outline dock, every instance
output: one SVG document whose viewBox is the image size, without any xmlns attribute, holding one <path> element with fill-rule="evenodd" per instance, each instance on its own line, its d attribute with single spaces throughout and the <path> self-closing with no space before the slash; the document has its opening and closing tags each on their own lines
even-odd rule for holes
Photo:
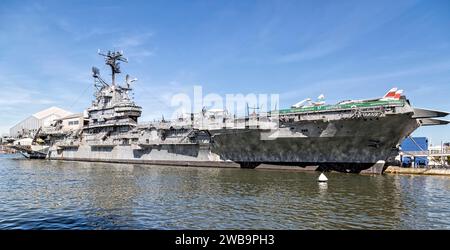
<svg viewBox="0 0 450 250">
<path fill-rule="evenodd" d="M 3 145 L 0 145 L 0 154 L 12 154 L 16 153 L 16 150 L 13 149 Z"/>
<path fill-rule="evenodd" d="M 450 176 L 450 167 L 448 168 L 428 168 L 424 167 L 418 168 L 406 168 L 394 166 L 389 166 L 384 172 L 384 173 L 389 174 L 404 174 L 425 175 L 433 175 Z"/>
</svg>

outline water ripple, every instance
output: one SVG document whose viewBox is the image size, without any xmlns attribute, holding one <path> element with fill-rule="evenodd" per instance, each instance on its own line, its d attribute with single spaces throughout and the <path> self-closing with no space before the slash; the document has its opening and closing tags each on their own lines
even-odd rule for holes
<svg viewBox="0 0 450 250">
<path fill-rule="evenodd" d="M 369 176 L 328 173 L 329 182 L 325 184 L 316 183 L 318 173 L 254 170 L 172 167 L 70 162 L 17 160 L 8 158 L 0 159 L 0 229 L 450 229 L 450 200 L 450 178 L 427 176 Z"/>
</svg>

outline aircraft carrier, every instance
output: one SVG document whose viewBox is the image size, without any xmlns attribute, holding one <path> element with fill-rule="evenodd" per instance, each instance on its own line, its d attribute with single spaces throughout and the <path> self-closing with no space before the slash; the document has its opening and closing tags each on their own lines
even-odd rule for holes
<svg viewBox="0 0 450 250">
<path fill-rule="evenodd" d="M 249 114 L 242 117 L 231 116 L 225 112 L 211 112 L 207 110 L 170 121 L 163 120 L 149 123 L 137 123 L 142 110 L 130 97 L 132 80 L 127 74 L 125 83 L 121 85 L 116 83 L 116 75 L 120 73 L 119 62 L 128 62 L 121 52 L 100 53 L 105 59 L 106 65 L 110 66 L 112 75 L 111 83 L 104 80 L 96 67 L 92 69 L 96 89 L 95 99 L 85 113 L 85 120 L 81 129 L 74 131 L 63 131 L 57 123 L 50 127 L 41 129 L 35 137 L 41 142 L 40 151 L 43 146 L 48 149 L 40 155 L 48 159 L 143 164 L 152 164 L 192 166 L 255 168 L 262 164 L 303 167 L 316 166 L 316 170 L 361 173 L 382 173 L 387 166 L 386 162 L 392 162 L 397 155 L 400 142 L 420 126 L 447 124 L 447 121 L 436 119 L 449 113 L 423 109 L 413 108 L 401 90 L 392 89 L 384 96 L 376 99 L 343 101 L 334 105 L 326 105 L 322 102 L 312 102 L 308 100 L 298 103 L 287 109 L 274 110 L 261 114 Z"/>
</svg>

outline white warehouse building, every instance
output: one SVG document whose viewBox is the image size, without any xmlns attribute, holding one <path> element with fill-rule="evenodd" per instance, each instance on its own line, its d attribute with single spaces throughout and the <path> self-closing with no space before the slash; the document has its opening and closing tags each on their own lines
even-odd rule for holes
<svg viewBox="0 0 450 250">
<path fill-rule="evenodd" d="M 11 128 L 10 129 L 10 136 L 16 138 L 26 136 L 31 133 L 35 133 L 39 128 L 49 126 L 53 122 L 58 119 L 68 116 L 73 114 L 72 113 L 63 109 L 56 107 L 51 107 L 41 111 L 34 114 L 20 122 Z"/>
</svg>

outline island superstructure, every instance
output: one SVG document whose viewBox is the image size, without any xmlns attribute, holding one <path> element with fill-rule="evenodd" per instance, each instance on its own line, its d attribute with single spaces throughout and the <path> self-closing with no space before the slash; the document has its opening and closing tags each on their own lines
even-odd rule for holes
<svg viewBox="0 0 450 250">
<path fill-rule="evenodd" d="M 226 112 L 211 112 L 204 110 L 199 114 L 191 114 L 172 121 L 163 120 L 149 123 L 137 123 L 143 109 L 130 97 L 132 82 L 136 80 L 127 75 L 124 84 L 120 85 L 116 80 L 116 75 L 121 73 L 119 62 L 127 62 L 122 52 L 100 53 L 105 59 L 106 65 L 110 66 L 112 78 L 110 83 L 103 79 L 98 68 L 92 67 L 95 89 L 95 99 L 85 113 L 84 123 L 79 130 L 64 131 L 58 123 L 40 130 L 36 137 L 48 148 L 44 157 L 53 160 L 97 161 L 104 162 L 193 166 L 230 167 L 255 168 L 261 164 L 299 166 L 315 166 L 322 171 L 361 172 L 382 173 L 385 168 L 385 163 L 393 160 L 398 153 L 398 147 L 401 141 L 420 126 L 446 124 L 448 121 L 436 119 L 449 113 L 430 110 L 413 108 L 401 91 L 393 89 L 384 96 L 377 99 L 344 101 L 334 105 L 326 105 L 322 102 L 300 102 L 287 109 L 273 110 L 264 114 L 252 114 L 242 117 L 232 116 Z"/>
</svg>

